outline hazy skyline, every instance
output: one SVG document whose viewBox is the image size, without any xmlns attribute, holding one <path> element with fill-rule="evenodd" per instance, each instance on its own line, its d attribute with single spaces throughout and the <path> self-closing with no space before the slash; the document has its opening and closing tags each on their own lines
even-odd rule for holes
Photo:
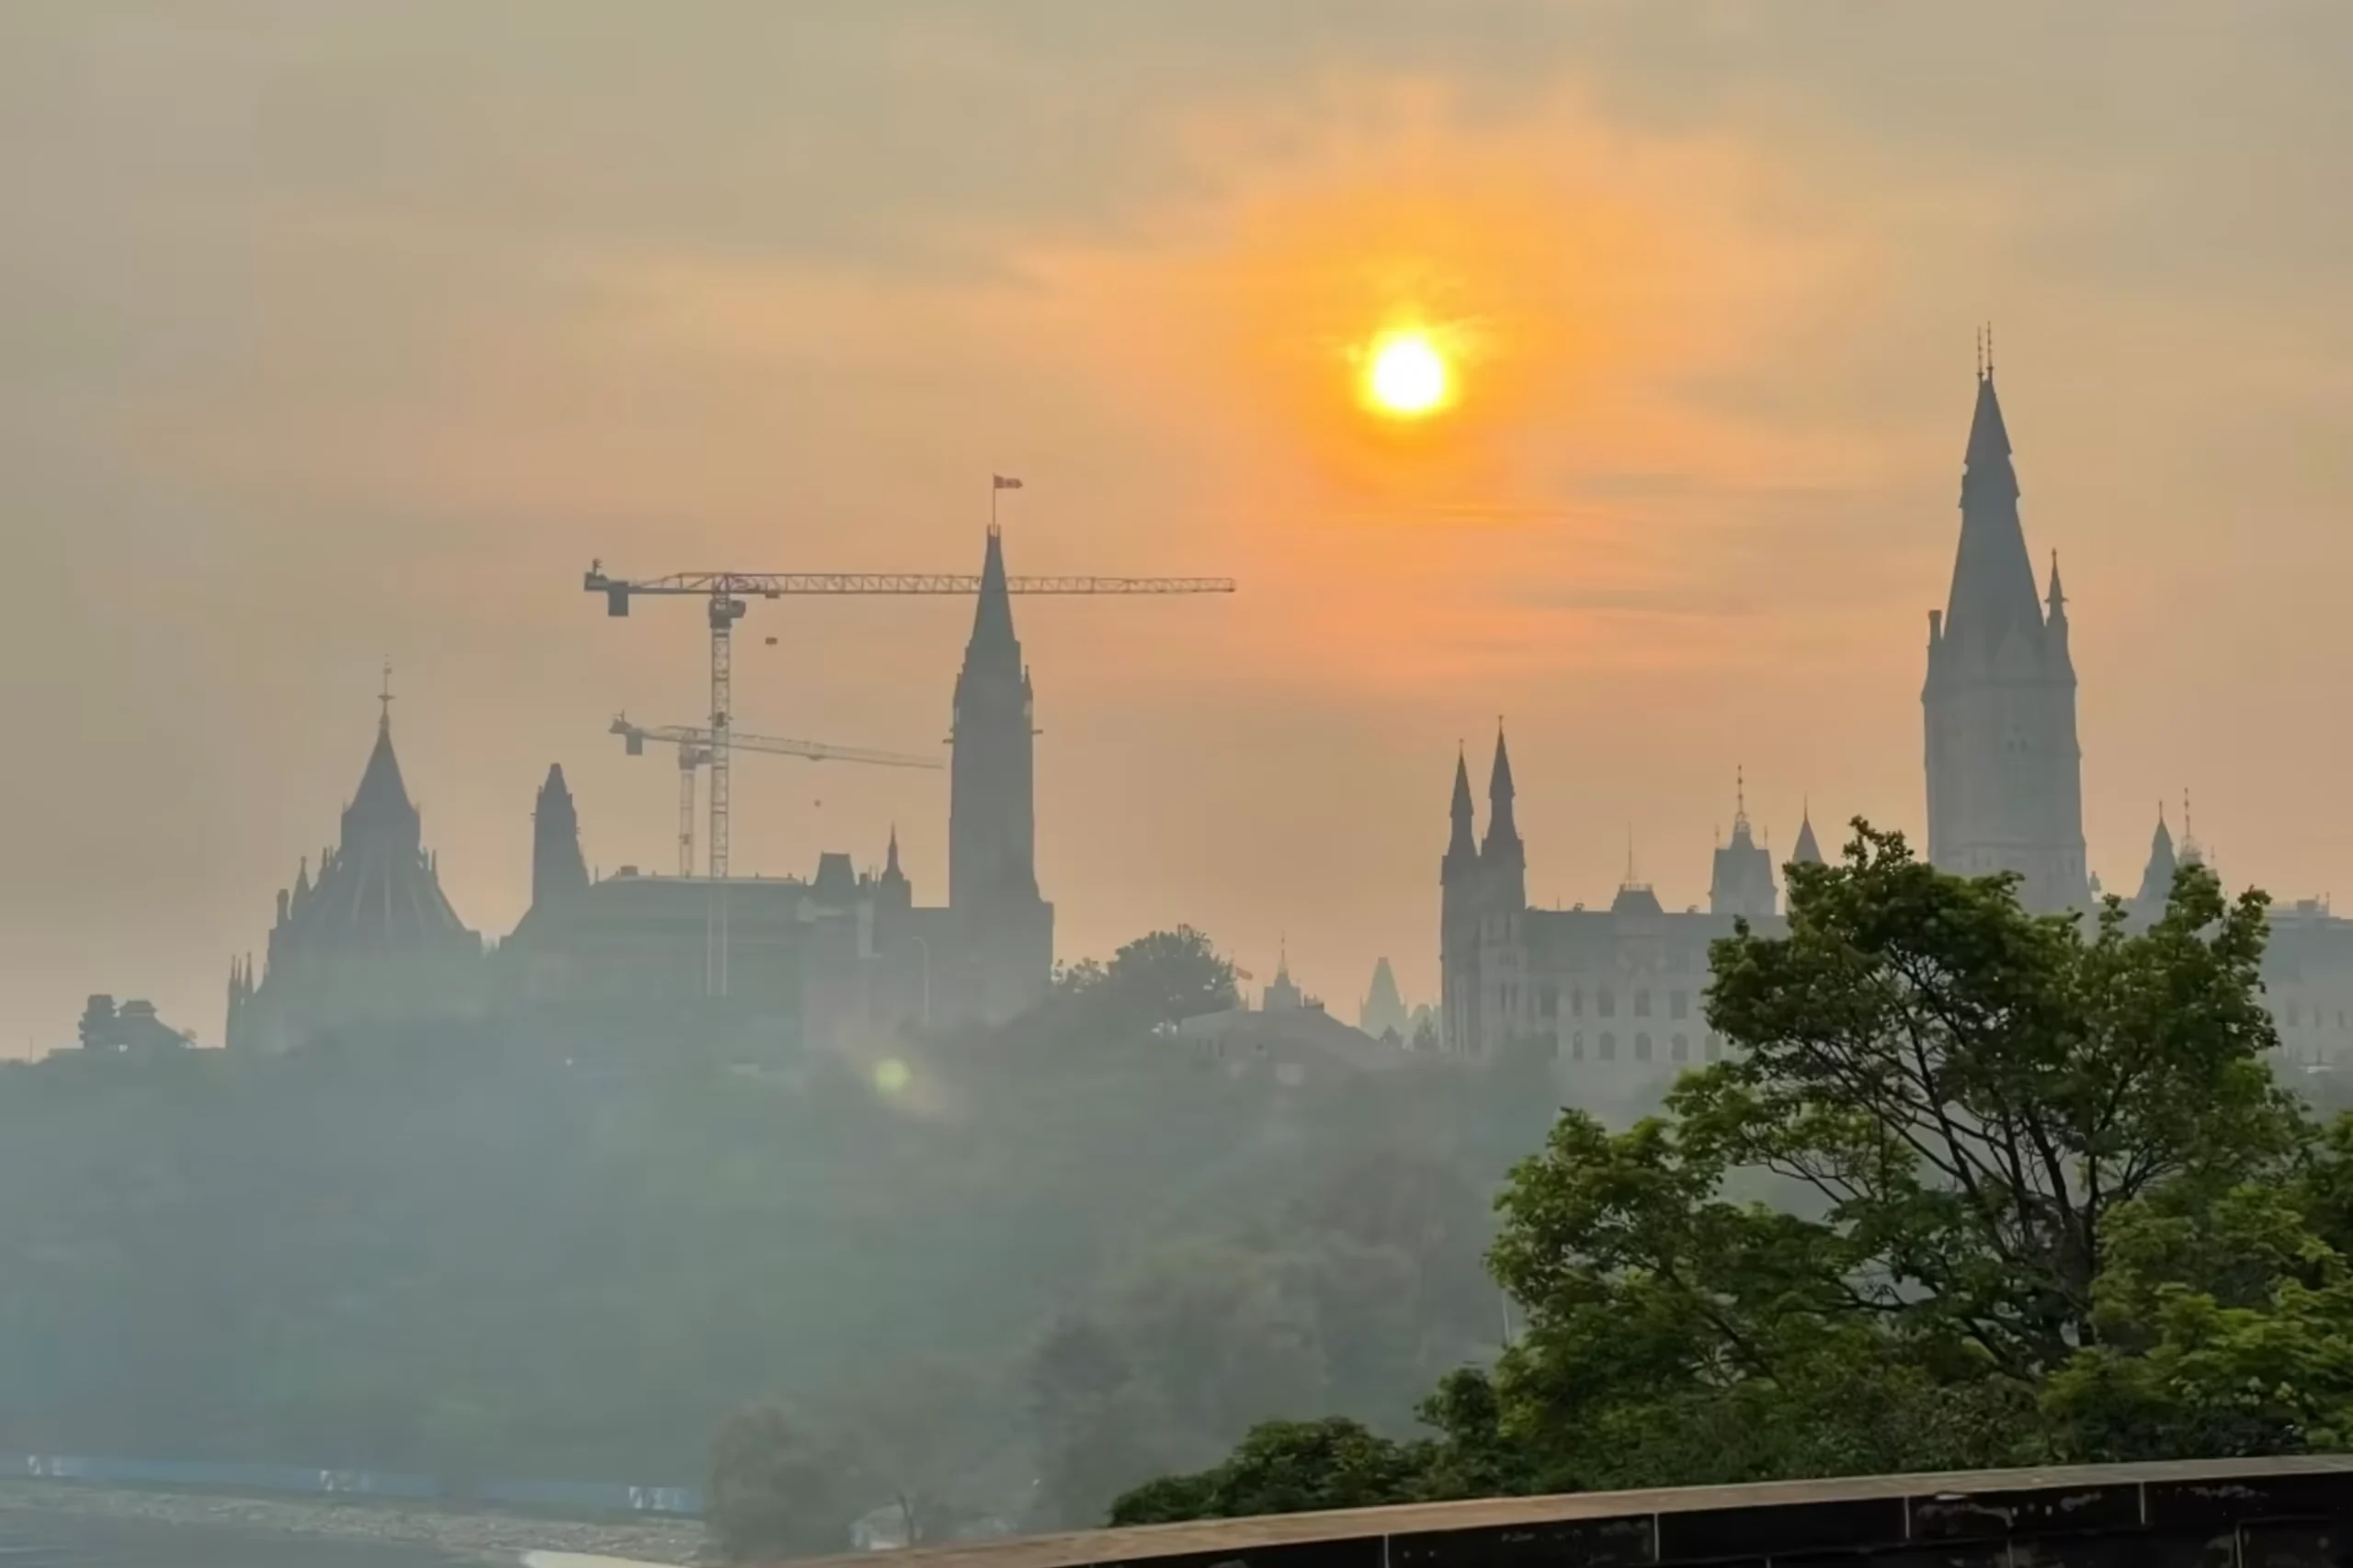
<svg viewBox="0 0 2353 1568">
<path fill-rule="evenodd" d="M 2353 40 L 2342 4 L 1690 5 L 1089 0 L 423 4 L 22 0 L 0 12 L 0 444 L 17 574 L 7 615 L 0 1046 L 57 1044 L 89 991 L 143 995 L 216 1042 L 228 955 L 263 947 L 275 891 L 331 836 L 369 743 L 380 662 L 393 663 L 400 754 L 451 898 L 472 926 L 503 935 L 528 898 L 530 799 L 550 761 L 565 766 L 593 864 L 672 865 L 674 769 L 604 734 L 609 718 L 699 722 L 705 643 L 692 607 L 653 604 L 617 622 L 578 589 L 580 571 L 977 569 L 992 471 L 1026 480 L 1004 513 L 1013 571 L 1233 574 L 1234 599 L 1017 603 L 1039 696 L 1040 880 L 1070 958 L 1184 920 L 1266 975 L 1286 935 L 1295 974 L 1347 1017 L 1381 953 L 1414 1000 L 1434 994 L 1438 861 L 1456 741 L 1483 767 L 1498 712 L 1509 722 L 1534 900 L 1605 901 L 1633 850 L 1670 908 L 1699 901 L 1737 765 L 1777 851 L 1809 799 L 1823 834 L 1856 812 L 1920 835 L 1922 645 L 1949 575 L 1975 325 L 1992 319 L 2031 548 L 2063 559 L 2073 616 L 2091 864 L 2116 889 L 2137 880 L 2156 804 L 2188 790 L 2224 876 L 2290 897 L 2353 885 L 2332 723 L 2353 482 L 2353 107 L 2333 80 Z M 738 721 L 750 729 L 908 751 L 938 744 L 971 610 L 961 600 L 757 604 L 739 640 Z M 946 790 L 940 777 L 746 758 L 738 769 L 737 866 L 805 875 L 824 847 L 876 862 L 893 821 L 921 900 L 945 895 Z M 1347 353 L 1403 308 L 1443 321 L 1465 347 L 1462 406 L 1406 437 L 1371 428 L 1350 401 Z"/>
</svg>

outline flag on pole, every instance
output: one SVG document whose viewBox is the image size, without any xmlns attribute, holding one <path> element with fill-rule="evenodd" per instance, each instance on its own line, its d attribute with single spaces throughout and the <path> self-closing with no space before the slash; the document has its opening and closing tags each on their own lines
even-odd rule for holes
<svg viewBox="0 0 2353 1568">
<path fill-rule="evenodd" d="M 993 474 L 993 490 L 1017 490 L 1023 487 L 1023 482 L 1020 478 Z"/>
</svg>

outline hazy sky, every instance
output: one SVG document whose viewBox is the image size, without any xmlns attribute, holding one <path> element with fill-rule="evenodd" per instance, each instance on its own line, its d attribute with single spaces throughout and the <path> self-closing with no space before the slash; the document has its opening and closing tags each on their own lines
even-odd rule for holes
<svg viewBox="0 0 2353 1568">
<path fill-rule="evenodd" d="M 530 797 L 551 760 L 572 777 L 592 863 L 671 863 L 675 770 L 604 735 L 610 715 L 692 722 L 705 707 L 699 618 L 676 602 L 610 622 L 577 585 L 591 556 L 618 571 L 977 569 L 993 469 L 1028 481 L 1005 515 L 1014 571 L 1233 574 L 1235 599 L 1019 604 L 1039 694 L 1040 874 L 1068 957 L 1186 920 L 1266 974 L 1286 933 L 1296 974 L 1349 1017 L 1380 953 L 1415 999 L 1434 990 L 1438 863 L 1457 739 L 1483 770 L 1498 713 L 1510 724 L 1534 896 L 1604 901 L 1634 858 L 1671 907 L 1704 900 L 1709 850 L 1745 765 L 1752 815 L 1786 848 L 1802 808 L 1919 828 L 1923 640 L 1949 571 L 1975 324 L 1991 317 L 2033 551 L 2059 550 L 2072 598 L 2092 863 L 2114 887 L 2136 880 L 2158 799 L 2188 790 L 2224 873 L 2290 894 L 2353 890 L 2342 621 L 2353 554 L 2353 5 L 2153 0 L 10 0 L 0 7 L 0 490 L 8 520 L 0 826 L 0 1041 L 54 1044 L 91 990 L 144 995 L 215 1042 L 228 954 L 263 945 L 276 890 L 330 838 L 369 744 L 379 662 L 394 663 L 400 752 L 460 915 L 503 935 L 527 900 Z M 970 608 L 955 600 L 762 603 L 741 638 L 737 711 L 745 727 L 904 750 L 938 744 Z M 875 859 L 894 820 L 922 899 L 944 892 L 945 778 L 748 758 L 738 771 L 738 868 L 801 872 L 825 846 Z M 1377 430 L 1351 403 L 1349 351 L 1400 311 L 1442 324 L 1464 355 L 1462 405 L 1406 438 Z"/>
</svg>

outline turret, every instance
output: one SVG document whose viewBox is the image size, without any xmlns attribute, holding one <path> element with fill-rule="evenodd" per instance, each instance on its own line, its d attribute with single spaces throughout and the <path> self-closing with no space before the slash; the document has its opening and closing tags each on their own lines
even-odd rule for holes
<svg viewBox="0 0 2353 1568">
<path fill-rule="evenodd" d="M 2160 801 L 2149 854 L 2138 891 L 2132 901 L 2133 913 L 2139 917 L 2153 921 L 2162 916 L 2167 905 L 2180 861 Z"/>
<path fill-rule="evenodd" d="M 1479 863 L 1479 850 L 1476 838 L 1473 799 L 1467 770 L 1467 761 L 1460 750 L 1449 808 L 1450 837 L 1441 865 L 1441 886 L 1450 893 L 1468 893 L 1476 878 Z"/>
<path fill-rule="evenodd" d="M 581 846 L 576 808 L 560 765 L 551 765 L 537 797 L 533 815 L 532 907 L 540 908 L 585 892 L 590 882 Z"/>
<path fill-rule="evenodd" d="M 1811 824 L 1809 808 L 1803 814 L 1791 856 L 1791 864 L 1823 864 L 1824 858 Z"/>
<path fill-rule="evenodd" d="M 912 907 L 913 900 L 911 883 L 902 869 L 899 845 L 894 824 L 890 830 L 884 868 L 874 882 L 876 901 L 880 909 L 890 911 L 904 911 Z"/>
<path fill-rule="evenodd" d="M 1505 734 L 1499 721 L 1488 793 L 1490 812 L 1487 832 L 1479 851 L 1485 906 L 1494 912 L 1518 914 L 1525 911 L 1525 847 L 1517 830 L 1514 809 L 1515 789 Z"/>
<path fill-rule="evenodd" d="M 1711 914 L 1768 919 L 1776 913 L 1777 896 L 1769 854 L 1756 839 L 1745 805 L 1745 777 L 1736 772 L 1735 809 L 1731 840 L 1714 851 L 1710 897 Z"/>
</svg>

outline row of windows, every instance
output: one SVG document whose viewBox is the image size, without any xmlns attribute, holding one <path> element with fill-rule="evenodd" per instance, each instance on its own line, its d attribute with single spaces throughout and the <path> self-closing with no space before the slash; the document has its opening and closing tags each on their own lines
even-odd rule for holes
<svg viewBox="0 0 2353 1568">
<path fill-rule="evenodd" d="M 1548 1018 L 1561 1017 L 1563 999 L 1558 988 L 1548 985 L 1538 990 L 1538 1017 Z M 1598 987 L 1590 996 L 1595 1017 L 1608 1018 L 1617 1017 L 1618 995 L 1611 987 Z M 1666 997 L 1666 1017 L 1678 1021 L 1689 1017 L 1691 994 L 1688 990 L 1675 989 Z M 1631 994 L 1631 1016 L 1640 1019 L 1654 1017 L 1654 992 L 1639 989 Z M 1568 1017 L 1585 1017 L 1589 996 L 1583 987 L 1572 987 L 1565 997 Z M 1501 986 L 1503 1005 L 1506 1012 L 1517 1010 L 1519 990 L 1516 983 Z"/>
<path fill-rule="evenodd" d="M 1619 1059 L 1620 1041 L 1614 1031 L 1600 1031 L 1592 1047 L 1593 1060 L 1611 1062 Z M 1667 1043 L 1668 1060 L 1679 1062 L 1692 1061 L 1692 1043 L 1688 1035 L 1679 1032 L 1671 1036 Z M 1645 1062 L 1654 1060 L 1654 1041 L 1647 1031 L 1633 1034 L 1631 1043 L 1631 1060 Z M 1567 1056 L 1580 1062 L 1587 1058 L 1587 1044 L 1584 1031 L 1572 1031 L 1567 1043 Z M 1703 1061 L 1713 1062 L 1721 1058 L 1721 1046 L 1718 1037 L 1711 1032 L 1705 1035 L 1699 1044 Z M 1554 1055 L 1562 1053 L 1558 1035 L 1554 1036 Z"/>
<path fill-rule="evenodd" d="M 2290 1028 L 2303 1027 L 2306 1021 L 2307 1009 L 2292 1003 L 2284 1009 L 2283 1026 Z M 2329 1027 L 2326 1009 L 2316 1006 L 2309 1009 L 2309 1023 L 2311 1028 L 2321 1028 Z M 2335 1010 L 2335 1028 L 2343 1029 L 2347 1028 L 2347 1014 L 2344 1008 Z"/>
</svg>

